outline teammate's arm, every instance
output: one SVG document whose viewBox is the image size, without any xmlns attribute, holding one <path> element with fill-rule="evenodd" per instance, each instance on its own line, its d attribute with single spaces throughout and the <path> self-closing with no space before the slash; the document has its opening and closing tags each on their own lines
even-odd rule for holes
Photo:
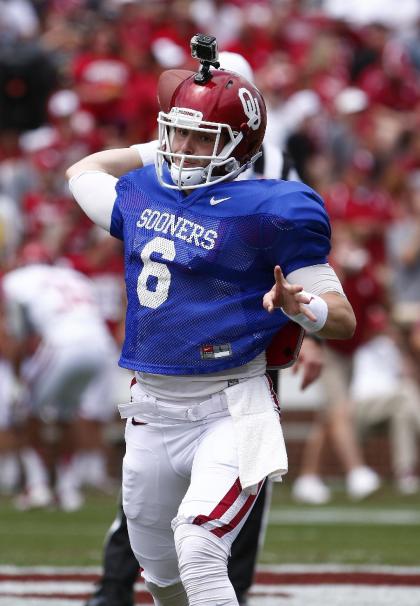
<svg viewBox="0 0 420 606">
<path fill-rule="evenodd" d="M 296 361 L 293 367 L 293 373 L 301 372 L 301 381 L 300 388 L 304 390 L 315 381 L 318 379 L 324 366 L 324 348 L 322 339 L 313 338 L 314 335 L 305 335 Z"/>
</svg>

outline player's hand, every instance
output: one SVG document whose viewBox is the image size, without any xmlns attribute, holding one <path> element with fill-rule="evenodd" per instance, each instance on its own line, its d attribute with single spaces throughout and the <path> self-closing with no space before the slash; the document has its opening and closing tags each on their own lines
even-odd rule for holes
<svg viewBox="0 0 420 606">
<path fill-rule="evenodd" d="M 315 381 L 320 375 L 324 366 L 324 350 L 322 344 L 317 342 L 310 338 L 304 338 L 302 344 L 298 357 L 293 367 L 293 375 L 300 371 L 302 375 L 301 389 L 303 390 Z"/>
<path fill-rule="evenodd" d="M 306 307 L 302 304 L 310 302 L 310 298 L 306 295 L 302 294 L 303 286 L 295 284 L 290 284 L 284 277 L 280 266 L 275 266 L 274 271 L 275 285 L 263 296 L 263 306 L 270 314 L 277 308 L 282 308 L 285 313 L 289 315 L 296 315 L 302 312 L 310 321 L 316 321 L 314 314 Z"/>
</svg>

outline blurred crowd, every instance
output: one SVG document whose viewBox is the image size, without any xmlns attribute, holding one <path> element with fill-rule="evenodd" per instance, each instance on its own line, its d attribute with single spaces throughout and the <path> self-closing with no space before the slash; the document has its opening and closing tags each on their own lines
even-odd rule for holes
<svg viewBox="0 0 420 606">
<path fill-rule="evenodd" d="M 385 421 L 390 423 L 395 480 L 401 492 L 408 494 L 419 490 L 417 445 L 420 426 L 419 372 L 420 368 L 420 6 L 416 0 L 391 0 L 106 0 L 0 0 L 0 279 L 30 263 L 70 268 L 88 277 L 107 330 L 118 347 L 123 333 L 124 299 L 121 243 L 92 226 L 71 198 L 63 175 L 68 165 L 99 149 L 121 147 L 157 138 L 157 81 L 163 69 L 196 67 L 189 50 L 190 38 L 198 32 L 216 35 L 220 49 L 242 54 L 253 68 L 256 83 L 266 99 L 268 114 L 267 141 L 289 154 L 300 177 L 324 197 L 331 219 L 334 237 L 331 260 L 354 307 L 359 327 L 353 340 L 326 344 L 331 359 L 348 365 L 346 382 L 334 392 L 343 405 L 338 414 L 323 413 L 321 420 L 339 446 L 341 423 L 359 423 L 362 428 Z M 59 454 L 53 471 L 38 457 L 36 444 L 60 442 L 55 425 L 67 418 L 43 416 L 41 428 L 24 432 L 23 394 L 29 390 L 25 376 L 25 351 L 18 356 L 9 338 L 11 317 L 3 312 L 0 335 L 0 490 L 29 494 L 34 476 L 38 487 L 44 481 L 45 490 L 16 502 L 22 508 L 50 504 L 57 496 L 50 486 L 66 477 L 72 490 L 59 490 L 63 509 L 76 509 L 82 502 L 77 493 L 84 481 L 106 489 L 109 485 L 105 439 L 98 434 L 99 426 L 105 435 L 110 411 L 126 396 L 124 386 L 130 379 L 115 372 L 114 385 L 102 397 L 103 405 L 86 415 L 80 407 L 71 423 L 77 428 L 70 449 Z M 316 470 L 307 465 L 302 474 L 318 481 L 313 502 L 325 502 L 328 496 Z M 401 441 L 406 443 L 407 426 L 413 431 L 409 452 L 401 453 Z M 388 400 L 374 415 L 368 401 Z M 403 408 L 406 422 L 402 425 L 395 417 Z M 25 339 L 26 357 L 34 355 Z M 305 490 L 296 493 L 297 498 L 307 500 Z M 397 400 L 403 391 L 408 405 Z M 24 454 L 17 462 L 17 448 Z"/>
</svg>

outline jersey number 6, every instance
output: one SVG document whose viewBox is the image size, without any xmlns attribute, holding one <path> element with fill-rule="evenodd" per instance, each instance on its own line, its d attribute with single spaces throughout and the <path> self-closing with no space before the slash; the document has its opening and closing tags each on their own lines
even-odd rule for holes
<svg viewBox="0 0 420 606">
<path fill-rule="evenodd" d="M 170 261 L 174 259 L 176 254 L 175 243 L 171 240 L 160 237 L 156 237 L 145 245 L 141 253 L 141 259 L 143 263 L 143 268 L 138 278 L 137 287 L 137 293 L 141 305 L 155 309 L 161 305 L 167 300 L 171 279 L 171 274 L 168 268 L 163 262 L 153 261 L 149 258 L 154 253 L 160 253 L 163 260 Z M 157 278 L 153 282 L 148 279 L 151 277 Z"/>
</svg>

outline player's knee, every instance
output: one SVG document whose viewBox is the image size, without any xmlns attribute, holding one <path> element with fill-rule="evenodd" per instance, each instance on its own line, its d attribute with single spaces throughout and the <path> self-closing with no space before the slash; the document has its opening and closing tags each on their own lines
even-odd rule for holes
<svg viewBox="0 0 420 606">
<path fill-rule="evenodd" d="M 197 568 L 202 571 L 204 567 L 208 567 L 209 564 L 214 567 L 222 566 L 226 565 L 229 553 L 229 549 L 222 541 L 207 530 L 197 525 L 186 523 L 181 523 L 175 528 L 174 532 L 175 544 L 178 557 L 179 566 L 183 568 Z"/>
<path fill-rule="evenodd" d="M 207 530 L 195 525 L 186 523 L 177 525 L 174 532 L 175 544 L 177 552 L 180 576 L 187 593 L 190 605 L 213 604 L 228 605 L 237 603 L 234 591 L 228 578 L 227 569 L 227 560 L 229 553 L 229 548 L 224 542 Z"/>
<path fill-rule="evenodd" d="M 154 599 L 155 606 L 188 606 L 188 599 L 183 584 L 180 582 L 170 586 L 162 587 L 150 582 L 146 581 L 145 584 L 152 595 Z"/>
</svg>

